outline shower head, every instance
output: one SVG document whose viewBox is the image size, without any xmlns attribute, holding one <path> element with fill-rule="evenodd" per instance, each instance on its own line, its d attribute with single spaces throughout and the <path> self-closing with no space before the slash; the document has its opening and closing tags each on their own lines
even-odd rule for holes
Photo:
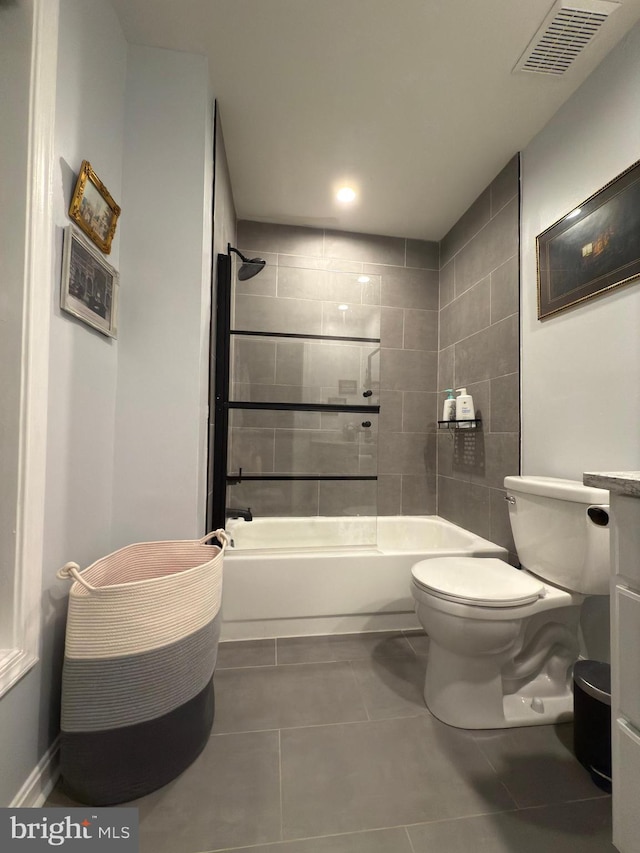
<svg viewBox="0 0 640 853">
<path fill-rule="evenodd" d="M 238 255 L 243 262 L 238 272 L 238 278 L 241 282 L 247 280 L 258 274 L 264 267 L 267 262 L 263 259 L 258 257 L 251 259 L 246 258 L 243 254 L 229 244 L 228 245 L 228 253 L 232 252 Z"/>
<path fill-rule="evenodd" d="M 245 260 L 238 272 L 238 278 L 241 282 L 251 278 L 259 273 L 263 269 L 266 264 L 266 260 L 259 258 Z"/>
</svg>

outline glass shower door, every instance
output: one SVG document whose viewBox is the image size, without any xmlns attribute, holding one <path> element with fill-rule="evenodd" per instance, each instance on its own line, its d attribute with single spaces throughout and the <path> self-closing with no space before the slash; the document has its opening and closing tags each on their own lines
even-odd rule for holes
<svg viewBox="0 0 640 853">
<path fill-rule="evenodd" d="M 379 404 L 379 283 L 369 276 L 366 289 L 356 275 L 315 270 L 277 269 L 276 286 L 259 293 L 260 279 L 235 284 L 230 334 L 227 467 L 227 507 L 250 508 L 254 517 L 307 519 L 305 545 L 313 547 L 375 546 L 377 537 L 377 447 Z M 351 296 L 350 303 L 328 298 Z"/>
</svg>

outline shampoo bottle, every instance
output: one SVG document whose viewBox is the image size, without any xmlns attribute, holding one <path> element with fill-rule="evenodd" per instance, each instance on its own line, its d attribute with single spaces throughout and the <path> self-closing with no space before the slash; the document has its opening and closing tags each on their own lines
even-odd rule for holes
<svg viewBox="0 0 640 853">
<path fill-rule="evenodd" d="M 442 420 L 445 421 L 451 421 L 456 419 L 456 401 L 453 393 L 453 389 L 446 389 L 447 397 L 444 402 Z"/>
<path fill-rule="evenodd" d="M 456 399 L 456 420 L 461 421 L 469 421 L 475 419 L 475 413 L 473 401 L 471 395 L 468 395 L 466 388 L 456 389 L 459 395 Z M 460 428 L 470 428 L 472 424 L 460 424 Z"/>
</svg>

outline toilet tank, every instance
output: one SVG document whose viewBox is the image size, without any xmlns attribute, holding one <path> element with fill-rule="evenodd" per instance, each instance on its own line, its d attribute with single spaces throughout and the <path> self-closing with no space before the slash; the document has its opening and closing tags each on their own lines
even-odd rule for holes
<svg viewBox="0 0 640 853">
<path fill-rule="evenodd" d="M 508 476 L 504 481 L 509 503 L 509 516 L 518 556 L 523 567 L 540 577 L 567 590 L 588 594 L 609 594 L 609 568 L 610 564 L 608 514 L 609 492 L 605 490 L 586 486 L 578 481 L 532 476 Z"/>
</svg>

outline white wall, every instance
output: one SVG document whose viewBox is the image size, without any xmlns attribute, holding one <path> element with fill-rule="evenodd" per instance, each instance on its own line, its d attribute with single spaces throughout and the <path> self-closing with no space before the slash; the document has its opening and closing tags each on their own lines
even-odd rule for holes
<svg viewBox="0 0 640 853">
<path fill-rule="evenodd" d="M 57 259 L 55 276 L 45 290 L 52 303 L 47 451 L 47 482 L 43 564 L 41 660 L 0 702 L 0 752 L 4 757 L 0 779 L 0 805 L 8 805 L 58 734 L 59 680 L 68 585 L 55 580 L 55 571 L 70 558 L 85 565 L 109 549 L 111 529 L 111 496 L 117 348 L 110 340 L 59 311 L 62 229 L 69 221 L 66 216 L 76 173 L 83 158 L 88 158 L 117 201 L 120 197 L 126 44 L 112 8 L 100 0 L 60 0 L 56 119 L 56 170 L 54 174 L 54 200 Z M 118 266 L 118 238 L 110 260 Z"/>
<path fill-rule="evenodd" d="M 47 524 L 48 558 L 52 565 L 72 559 L 83 565 L 110 550 L 114 436 L 118 344 L 60 310 L 58 276 L 54 295 L 51 334 Z M 55 225 L 59 269 L 61 265 L 63 228 L 70 223 L 67 212 L 82 160 L 87 158 L 118 204 L 122 202 L 122 171 L 126 61 L 127 46 L 118 21 L 110 5 L 99 0 L 61 0 L 56 133 L 57 164 Z M 120 220 L 108 262 L 118 269 L 120 265 L 119 249 L 124 218 Z"/>
<path fill-rule="evenodd" d="M 640 25 L 636 26 L 524 150 L 522 160 L 522 321 L 523 473 L 582 479 L 583 471 L 640 469 L 640 441 L 638 437 L 640 405 L 640 282 L 628 285 L 542 321 L 537 321 L 535 236 L 558 220 L 640 157 Z"/>
<path fill-rule="evenodd" d="M 202 535 L 204 528 L 208 365 L 203 355 L 208 345 L 211 232 L 210 214 L 211 206 L 212 115 L 206 58 L 189 54 L 130 45 L 128 55 L 122 241 L 113 528 L 113 546 L 143 539 L 186 538 Z"/>
<path fill-rule="evenodd" d="M 120 544 L 147 537 L 194 536 L 203 532 L 206 481 L 207 395 L 211 251 L 212 107 L 205 59 L 187 54 L 128 46 L 108 0 L 60 0 L 54 185 L 55 275 L 44 289 L 51 302 L 50 365 L 42 603 L 42 646 L 40 662 L 0 700 L 0 755 L 4 756 L 0 778 L 0 805 L 8 805 L 56 739 L 59 726 L 59 695 L 68 584 L 55 580 L 56 569 L 71 559 L 85 566 Z M 63 228 L 69 224 L 67 211 L 82 159 L 88 159 L 123 210 L 109 260 L 121 273 L 120 336 L 115 342 L 59 310 L 59 295 Z M 15 94 L 19 94 L 18 77 L 28 87 L 29 13 L 33 0 L 18 0 L 2 10 L 3 24 L 13 15 L 8 50 L 16 50 Z M 17 222 L 19 200 L 15 199 L 9 223 L 0 219 L 8 243 L 20 254 L 20 237 L 3 226 Z M 3 126 L 3 142 L 12 131 L 10 154 L 24 150 L 20 135 L 27 129 Z M 22 178 L 14 156 L 12 186 L 22 186 Z M 9 318 L 9 304 L 4 299 L 0 318 Z M 13 311 L 10 328 L 19 327 L 20 316 Z M 2 43 L 3 70 L 10 56 Z M 11 184 L 2 179 L 3 201 Z M 7 332 L 1 343 L 14 341 Z"/>
</svg>

